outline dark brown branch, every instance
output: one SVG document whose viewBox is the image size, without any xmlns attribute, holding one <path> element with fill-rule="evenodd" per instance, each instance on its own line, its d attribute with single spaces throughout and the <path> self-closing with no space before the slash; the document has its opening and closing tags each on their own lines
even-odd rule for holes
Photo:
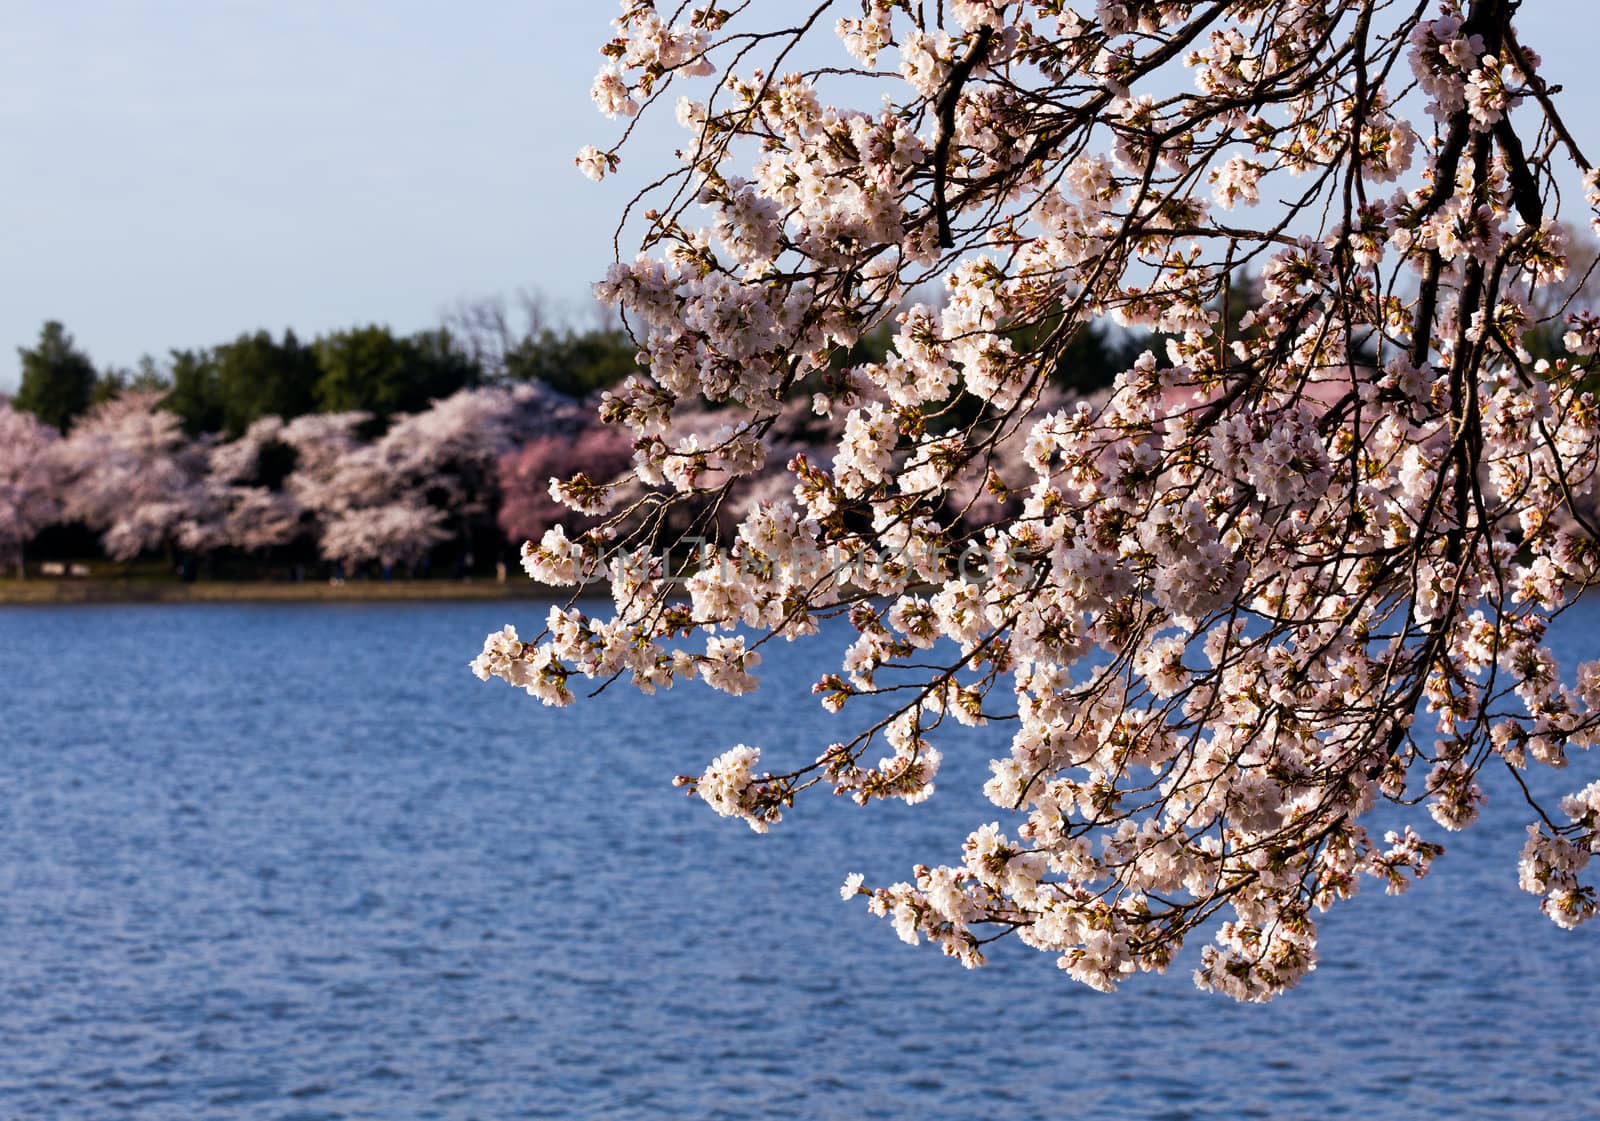
<svg viewBox="0 0 1600 1121">
<path fill-rule="evenodd" d="M 934 166 L 934 203 L 938 228 L 938 243 L 941 248 L 954 248 L 954 242 L 947 208 L 946 189 L 947 167 L 955 129 L 955 111 L 962 88 L 988 51 L 993 35 L 993 27 L 984 24 L 979 30 L 965 53 L 953 64 L 936 104 L 938 127 L 932 159 Z"/>
<path fill-rule="evenodd" d="M 1521 46 L 1508 28 L 1505 38 L 1506 45 L 1544 112 L 1547 120 L 1558 137 L 1566 147 L 1574 162 L 1585 172 L 1591 168 L 1551 100 L 1552 90 L 1529 64 Z"/>
<path fill-rule="evenodd" d="M 1506 160 L 1514 204 L 1525 225 L 1535 230 L 1543 224 L 1543 209 L 1537 184 L 1528 164 L 1522 144 L 1508 117 L 1502 116 L 1495 126 L 1494 135 Z"/>
</svg>

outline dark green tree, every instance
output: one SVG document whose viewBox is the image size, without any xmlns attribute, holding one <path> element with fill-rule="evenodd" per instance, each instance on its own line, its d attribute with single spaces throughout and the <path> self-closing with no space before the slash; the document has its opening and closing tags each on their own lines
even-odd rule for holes
<svg viewBox="0 0 1600 1121">
<path fill-rule="evenodd" d="M 384 421 L 396 413 L 420 411 L 433 401 L 482 381 L 478 365 L 456 347 L 447 330 L 425 331 L 409 337 L 397 336 L 387 327 L 374 325 L 337 332 L 318 339 L 314 347 L 320 374 L 315 387 L 315 405 L 324 412 L 365 410 Z"/>
<path fill-rule="evenodd" d="M 416 350 L 416 367 L 422 387 L 426 394 L 424 400 L 414 408 L 426 407 L 427 402 L 449 395 L 461 389 L 481 385 L 486 379 L 483 366 L 447 327 L 416 332 L 410 339 Z"/>
<path fill-rule="evenodd" d="M 91 392 L 91 405 L 118 398 L 129 392 L 149 392 L 165 394 L 170 390 L 170 384 L 151 356 L 144 355 L 135 369 L 109 368 L 98 375 Z"/>
<path fill-rule="evenodd" d="M 1059 388 L 1077 394 L 1090 394 L 1110 385 L 1118 373 L 1132 364 L 1141 349 L 1134 334 L 1093 325 L 1081 327 L 1063 347 L 1052 341 L 1062 322 L 1062 314 L 1056 311 L 1026 325 L 1012 329 L 1007 335 L 1020 353 L 1047 348 L 1053 352 L 1050 379 Z"/>
<path fill-rule="evenodd" d="M 96 380 L 95 367 L 87 355 L 75 347 L 73 339 L 60 322 L 51 320 L 43 325 L 38 343 L 33 349 L 18 347 L 22 367 L 20 386 L 12 404 L 18 409 L 30 412 L 44 422 L 63 432 L 90 407 Z"/>
<path fill-rule="evenodd" d="M 618 329 L 596 329 L 579 332 L 568 329 L 559 333 L 546 328 L 535 334 L 526 335 L 507 351 L 504 358 L 506 376 L 515 381 L 539 381 L 565 394 L 579 398 L 615 384 L 638 369 L 636 358 L 637 348 L 627 334 Z"/>
<path fill-rule="evenodd" d="M 281 343 L 263 330 L 215 348 L 210 357 L 215 366 L 215 383 L 223 430 L 232 437 L 240 434 L 255 420 L 267 415 L 291 418 L 316 410 L 317 388 L 321 372 L 313 346 L 300 343 L 293 331 L 285 331 Z M 195 374 L 198 402 L 204 402 L 205 373 L 197 370 Z M 200 407 L 195 417 L 210 419 L 206 410 Z"/>
<path fill-rule="evenodd" d="M 221 388 L 219 366 L 213 354 L 203 349 L 191 350 L 174 350 L 170 352 L 169 374 L 171 387 L 165 401 L 166 408 L 180 416 L 185 431 L 191 436 L 222 431 L 225 425 L 225 405 Z"/>
</svg>

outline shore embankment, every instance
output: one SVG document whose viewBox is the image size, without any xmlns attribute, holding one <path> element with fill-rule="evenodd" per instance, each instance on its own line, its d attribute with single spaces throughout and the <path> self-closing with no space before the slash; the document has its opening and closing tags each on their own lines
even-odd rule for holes
<svg viewBox="0 0 1600 1121">
<path fill-rule="evenodd" d="M 501 583 L 493 579 L 386 580 L 324 581 L 255 581 L 127 579 L 33 578 L 0 580 L 0 606 L 39 606 L 112 603 L 357 603 L 368 602 L 525 600 L 547 598 L 548 591 L 525 579 Z"/>
</svg>

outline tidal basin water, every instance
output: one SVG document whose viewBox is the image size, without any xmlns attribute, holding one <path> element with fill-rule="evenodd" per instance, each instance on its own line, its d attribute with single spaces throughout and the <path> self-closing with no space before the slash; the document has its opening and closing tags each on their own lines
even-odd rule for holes
<svg viewBox="0 0 1600 1121">
<path fill-rule="evenodd" d="M 939 793 L 922 808 L 802 802 L 770 836 L 758 836 L 669 786 L 733 742 L 759 743 L 776 759 L 810 758 L 837 733 L 806 689 L 837 642 L 769 649 L 762 692 L 736 701 L 693 686 L 651 699 L 621 689 L 560 712 L 465 671 L 485 632 L 509 620 L 537 631 L 537 604 L 456 606 L 72 608 L 0 611 L 0 1119 L 198 1119 L 821 1118 L 1524 1118 L 1554 1121 L 1600 1117 L 1600 930 L 1558 931 L 1514 885 L 1525 812 L 1497 786 L 1482 826 L 1465 835 L 1406 898 L 1387 898 L 1373 886 L 1323 920 L 1322 967 L 1275 1005 L 1242 1007 L 1191 989 L 1196 944 L 1166 977 L 1140 976 L 1109 998 L 1068 981 L 1047 956 L 1002 944 L 980 972 L 897 942 L 890 927 L 836 894 L 849 870 L 886 883 L 917 863 L 953 860 L 965 831 L 999 815 L 976 793 L 1003 728 L 947 736 Z M 1556 632 L 1563 660 L 1600 655 L 1600 605 L 1589 599 Z M 1582 757 L 1543 788 L 1576 789 L 1597 773 Z"/>
</svg>

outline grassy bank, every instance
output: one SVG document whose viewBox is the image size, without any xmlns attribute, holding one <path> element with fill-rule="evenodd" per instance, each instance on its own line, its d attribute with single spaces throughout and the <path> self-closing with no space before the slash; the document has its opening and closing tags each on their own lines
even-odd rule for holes
<svg viewBox="0 0 1600 1121">
<path fill-rule="evenodd" d="M 493 580 L 363 580 L 334 584 L 326 582 L 210 581 L 181 582 L 173 579 L 84 579 L 29 578 L 0 580 L 0 605 L 40 605 L 99 603 L 331 602 L 476 601 L 540 598 L 541 589 L 527 579 L 513 579 L 502 585 Z"/>
</svg>

